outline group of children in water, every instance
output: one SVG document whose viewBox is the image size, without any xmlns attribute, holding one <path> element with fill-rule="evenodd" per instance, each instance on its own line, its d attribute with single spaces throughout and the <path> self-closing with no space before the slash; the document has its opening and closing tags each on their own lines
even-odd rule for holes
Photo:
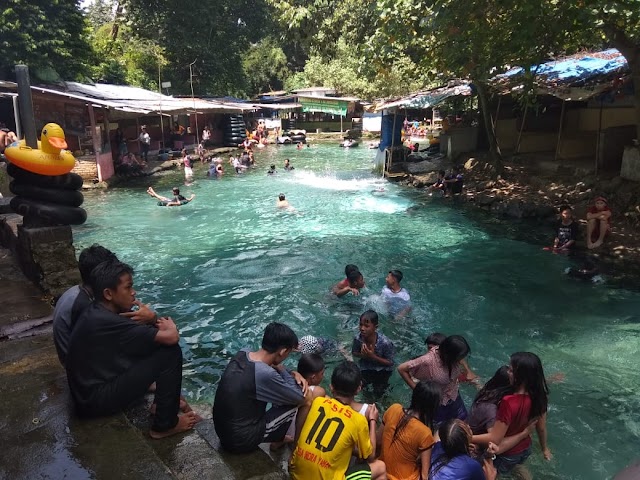
<svg viewBox="0 0 640 480">
<path fill-rule="evenodd" d="M 294 480 L 324 479 L 461 480 L 492 480 L 517 468 L 526 479 L 528 474 L 521 466 L 531 453 L 531 433 L 536 430 L 544 459 L 550 460 L 552 455 L 547 444 L 546 419 L 549 392 L 540 359 L 531 352 L 516 352 L 482 388 L 466 362 L 470 347 L 463 336 L 433 333 L 427 337 L 425 354 L 396 366 L 394 342 L 379 331 L 379 315 L 373 310 L 366 310 L 359 318 L 358 333 L 353 340 L 350 353 L 335 340 L 309 335 L 298 338 L 288 326 L 277 323 L 269 324 L 265 330 L 261 349 L 256 352 L 241 350 L 229 363 L 218 386 L 213 411 L 215 428 L 225 449 L 239 453 L 254 450 L 259 443 L 270 442 L 273 449 L 289 442 L 293 446 L 288 470 Z M 381 414 L 375 402 L 383 396 L 394 370 L 413 391 L 408 405 L 392 404 Z M 404 309 L 395 309 L 396 316 L 406 314 L 410 295 L 400 284 L 402 272 L 393 269 L 386 277 L 382 297 L 391 311 L 397 298 L 405 302 Z M 345 267 L 346 278 L 333 286 L 332 291 L 336 296 L 359 295 L 366 284 L 362 274 L 355 264 Z M 327 391 L 321 386 L 325 371 L 324 355 L 339 354 L 346 358 L 334 368 Z M 479 390 L 468 412 L 460 395 L 459 382 L 474 382 Z M 296 371 L 288 371 L 281 363 L 294 351 L 301 353 Z M 355 397 L 363 391 L 374 397 L 371 403 L 358 402 Z"/>
</svg>

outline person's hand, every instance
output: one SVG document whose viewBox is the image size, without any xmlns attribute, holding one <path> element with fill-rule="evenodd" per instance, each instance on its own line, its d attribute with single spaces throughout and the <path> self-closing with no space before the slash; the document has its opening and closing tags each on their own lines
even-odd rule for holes
<svg viewBox="0 0 640 480">
<path fill-rule="evenodd" d="M 487 449 L 487 452 L 491 454 L 492 455 L 496 455 L 498 451 L 499 448 L 498 445 L 492 442 L 489 442 Z"/>
<path fill-rule="evenodd" d="M 529 423 L 525 429 L 525 432 L 527 432 L 527 436 L 529 436 L 535 431 L 538 421 L 537 417 L 536 419 L 533 420 L 529 422 Z"/>
<path fill-rule="evenodd" d="M 349 287 L 351 292 L 354 296 L 358 296 L 360 293 L 358 289 L 356 288 Z"/>
<path fill-rule="evenodd" d="M 379 412 L 375 403 L 370 405 L 371 406 L 367 409 L 366 416 L 368 421 L 372 421 L 372 420 L 377 422 L 379 417 Z"/>
<path fill-rule="evenodd" d="M 171 318 L 172 317 L 160 317 L 162 318 L 158 318 L 155 325 L 161 331 L 174 329 L 177 330 L 177 328 L 174 322 Z"/>
<path fill-rule="evenodd" d="M 553 457 L 552 453 L 548 447 L 543 450 L 543 457 L 546 459 L 544 460 L 550 461 Z"/>
<path fill-rule="evenodd" d="M 361 356 L 365 357 L 366 358 L 371 358 L 374 354 L 373 350 L 365 343 L 363 343 L 361 349 Z"/>
<path fill-rule="evenodd" d="M 291 373 L 295 380 L 298 385 L 302 390 L 303 395 L 306 395 L 309 388 L 307 380 L 300 374 L 295 371 L 291 372 Z"/>
<path fill-rule="evenodd" d="M 120 315 L 130 318 L 135 321 L 139 323 L 146 324 L 154 324 L 157 319 L 157 315 L 148 305 L 144 304 L 138 300 L 135 300 L 133 304 L 139 308 L 137 310 L 121 313 Z"/>
<path fill-rule="evenodd" d="M 497 477 L 497 471 L 494 465 L 493 466 L 493 461 L 490 459 L 485 458 L 483 461 L 483 467 L 482 467 L 485 477 L 486 480 L 495 480 Z"/>
</svg>

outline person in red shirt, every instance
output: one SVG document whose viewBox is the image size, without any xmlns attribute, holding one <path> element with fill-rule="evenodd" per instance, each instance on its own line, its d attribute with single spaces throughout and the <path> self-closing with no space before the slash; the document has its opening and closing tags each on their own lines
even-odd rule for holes
<svg viewBox="0 0 640 480">
<path fill-rule="evenodd" d="M 360 289 L 365 288 L 365 282 L 363 276 L 356 265 L 350 264 L 345 267 L 345 274 L 346 278 L 342 280 L 332 287 L 332 291 L 336 296 L 341 297 L 349 293 L 358 296 L 360 293 Z"/>
<path fill-rule="evenodd" d="M 612 213 L 605 198 L 600 196 L 595 199 L 594 205 L 589 208 L 587 212 L 587 246 L 590 250 L 602 246 L 605 236 L 610 232 L 611 228 L 610 221 Z"/>
<path fill-rule="evenodd" d="M 523 463 L 531 453 L 531 438 L 527 436 L 513 447 L 504 452 L 500 450 L 501 443 L 504 438 L 513 436 L 522 432 L 533 422 L 537 422 L 536 428 L 544 458 L 548 461 L 553 457 L 547 444 L 546 421 L 546 415 L 548 403 L 548 389 L 541 362 L 538 356 L 529 352 L 519 352 L 511 355 L 508 370 L 515 393 L 503 397 L 499 404 L 494 425 L 489 433 L 473 436 L 472 442 L 482 445 L 488 445 L 489 452 L 498 454 L 494 464 L 499 474 L 509 473 L 516 466 Z"/>
</svg>

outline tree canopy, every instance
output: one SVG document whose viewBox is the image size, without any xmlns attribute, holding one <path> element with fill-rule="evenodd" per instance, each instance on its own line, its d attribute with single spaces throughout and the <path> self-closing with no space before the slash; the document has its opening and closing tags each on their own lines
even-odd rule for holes
<svg viewBox="0 0 640 480">
<path fill-rule="evenodd" d="M 87 72 L 91 61 L 87 25 L 77 0 L 6 0 L 0 12 L 0 78 L 12 78 L 15 64 L 27 64 L 30 68 L 31 75 L 40 80 L 52 82 L 61 79 L 81 79 Z"/>
<path fill-rule="evenodd" d="M 370 99 L 401 94 L 442 83 L 451 76 L 470 79 L 477 86 L 481 107 L 487 104 L 487 80 L 515 64 L 525 68 L 581 49 L 614 46 L 628 59 L 636 86 L 640 84 L 640 0 L 386 0 L 176 0 L 93 0 L 84 12 L 76 0 L 7 0 L 0 10 L 0 77 L 11 78 L 15 63 L 28 63 L 35 78 L 49 82 L 61 79 L 88 80 L 131 84 L 157 90 L 159 80 L 172 82 L 171 94 L 188 94 L 192 88 L 197 95 L 233 95 L 250 97 L 264 90 L 310 86 L 330 86 L 345 94 Z M 636 88 L 636 107 L 640 138 L 640 88 Z M 525 75 L 532 85 L 534 70 Z"/>
</svg>

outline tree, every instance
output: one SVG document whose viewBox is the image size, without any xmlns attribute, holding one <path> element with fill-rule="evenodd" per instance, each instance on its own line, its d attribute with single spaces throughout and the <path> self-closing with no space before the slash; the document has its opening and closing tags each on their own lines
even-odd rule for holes
<svg viewBox="0 0 640 480">
<path fill-rule="evenodd" d="M 0 78 L 12 78 L 15 64 L 23 63 L 29 65 L 31 75 L 37 79 L 50 82 L 62 79 L 71 80 L 82 79 L 90 62 L 90 53 L 87 24 L 76 0 L 5 0 L 4 6 L 0 8 L 0 73 Z"/>
<path fill-rule="evenodd" d="M 189 66 L 193 61 L 193 84 L 196 95 L 223 95 L 227 94 L 244 95 L 245 81 L 242 60 L 243 54 L 264 37 L 272 25 L 270 21 L 271 15 L 267 6 L 262 0 L 215 0 L 207 3 L 196 0 L 126 0 L 124 14 L 134 36 L 155 43 L 164 51 L 168 63 L 163 78 L 172 81 L 174 92 L 190 93 L 190 73 Z"/>
<path fill-rule="evenodd" d="M 286 56 L 282 49 L 272 37 L 266 37 L 250 47 L 242 56 L 242 64 L 246 81 L 246 92 L 250 97 L 262 92 L 276 90 L 280 90 L 283 86 L 284 82 L 289 74 Z"/>
<path fill-rule="evenodd" d="M 580 0 L 562 4 L 562 13 L 566 21 L 578 26 L 580 34 L 580 40 L 586 45 L 597 45 L 603 42 L 618 49 L 628 62 L 634 87 L 635 122 L 637 131 L 636 138 L 640 139 L 640 0 Z"/>
<path fill-rule="evenodd" d="M 325 86 L 334 88 L 344 94 L 370 99 L 393 95 L 405 94 L 412 90 L 423 87 L 426 80 L 420 72 L 416 72 L 416 66 L 406 55 L 400 54 L 388 59 L 383 68 L 373 69 L 366 54 L 368 38 L 375 29 L 377 16 L 375 0 L 317 0 L 313 1 L 291 0 L 268 0 L 277 13 L 278 22 L 285 33 L 285 38 L 304 52 L 307 58 L 303 71 L 293 76 L 288 84 L 301 82 L 308 86 Z"/>
<path fill-rule="evenodd" d="M 511 0 L 379 0 L 380 21 L 372 41 L 374 56 L 377 60 L 378 65 L 383 64 L 399 50 L 414 60 L 422 70 L 442 73 L 446 77 L 469 78 L 476 87 L 484 125 L 489 142 L 491 158 L 498 173 L 502 171 L 503 165 L 488 107 L 489 101 L 488 80 L 513 65 L 534 65 L 547 58 L 550 53 L 560 51 L 566 44 L 567 26 L 558 14 L 559 4 L 556 0 L 537 0 L 522 2 Z"/>
</svg>

